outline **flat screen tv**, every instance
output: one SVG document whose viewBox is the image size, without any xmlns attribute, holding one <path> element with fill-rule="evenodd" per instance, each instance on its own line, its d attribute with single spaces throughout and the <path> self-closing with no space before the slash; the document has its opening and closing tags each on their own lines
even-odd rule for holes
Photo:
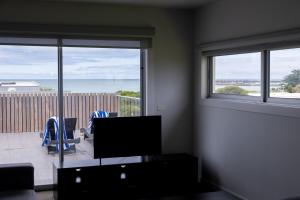
<svg viewBox="0 0 300 200">
<path fill-rule="evenodd" d="M 157 155 L 161 154 L 161 116 L 137 116 L 133 117 L 124 117 L 102 118 L 95 118 L 93 122 L 94 130 L 94 158 L 122 157 L 135 156 Z"/>
</svg>

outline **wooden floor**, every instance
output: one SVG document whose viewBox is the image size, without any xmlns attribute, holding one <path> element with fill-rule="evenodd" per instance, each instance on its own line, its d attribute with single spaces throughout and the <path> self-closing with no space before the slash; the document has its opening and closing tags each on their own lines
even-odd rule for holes
<svg viewBox="0 0 300 200">
<path fill-rule="evenodd" d="M 35 185 L 47 185 L 53 183 L 53 174 L 52 163 L 54 160 L 58 160 L 58 154 L 54 153 L 48 154 L 46 147 L 41 146 L 42 139 L 40 138 L 40 134 L 36 132 L 32 132 L 28 133 L 0 133 L 0 164 L 9 163 L 31 162 L 34 166 Z M 76 153 L 65 153 L 65 160 L 76 160 L 89 159 L 93 158 L 93 147 L 90 141 L 83 140 L 83 135 L 78 131 L 76 131 L 75 136 L 80 138 L 81 140 L 79 144 L 76 144 Z"/>
</svg>

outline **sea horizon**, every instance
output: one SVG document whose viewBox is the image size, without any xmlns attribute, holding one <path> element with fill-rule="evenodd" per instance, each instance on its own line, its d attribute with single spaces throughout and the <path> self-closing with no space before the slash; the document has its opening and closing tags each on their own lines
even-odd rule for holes
<svg viewBox="0 0 300 200">
<path fill-rule="evenodd" d="M 120 90 L 124 90 L 138 92 L 140 91 L 140 79 L 64 79 L 63 85 L 65 93 L 66 92 L 76 92 L 80 93 L 89 92 L 97 92 L 110 93 L 114 93 Z M 39 83 L 41 88 L 46 89 L 52 89 L 53 91 L 57 91 L 58 84 L 58 80 L 56 79 L 40 79 L 36 78 L 34 79 L 0 79 L 0 83 L 2 81 L 33 81 Z"/>
</svg>

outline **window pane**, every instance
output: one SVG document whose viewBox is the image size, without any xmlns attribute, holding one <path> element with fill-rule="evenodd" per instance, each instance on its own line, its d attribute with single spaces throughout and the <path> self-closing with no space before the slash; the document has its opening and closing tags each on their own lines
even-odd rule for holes
<svg viewBox="0 0 300 200">
<path fill-rule="evenodd" d="M 64 114 L 65 120 L 68 118 L 75 118 L 76 123 L 72 130 L 72 137 L 79 142 L 74 144 L 70 142 L 70 147 L 65 151 L 73 154 L 65 153 L 66 160 L 74 160 L 89 159 L 93 158 L 93 132 L 92 119 L 95 117 L 107 117 L 107 114 L 122 116 L 136 116 L 140 115 L 141 108 L 140 99 L 140 50 L 136 49 L 99 48 L 82 47 L 63 47 L 64 93 Z"/>
<path fill-rule="evenodd" d="M 296 49 L 275 50 L 270 52 L 270 97 L 291 98 L 300 98 L 300 48 L 294 48 Z"/>
<path fill-rule="evenodd" d="M 44 134 L 46 122 L 48 121 L 49 117 L 57 115 L 57 47 L 27 46 L 1 45 L 0 48 L 0 143 L 0 164 L 5 163 L 12 163 L 29 162 L 33 164 L 34 168 L 34 181 L 35 185 L 53 184 L 53 175 L 52 162 L 58 159 L 58 154 L 48 154 L 49 147 L 46 143 L 42 146 L 44 139 Z"/>
<path fill-rule="evenodd" d="M 233 55 L 219 56 L 213 57 L 213 93 L 229 94 L 251 96 L 260 96 L 261 86 L 261 53 L 247 53 L 245 54 L 239 54 Z"/>
</svg>

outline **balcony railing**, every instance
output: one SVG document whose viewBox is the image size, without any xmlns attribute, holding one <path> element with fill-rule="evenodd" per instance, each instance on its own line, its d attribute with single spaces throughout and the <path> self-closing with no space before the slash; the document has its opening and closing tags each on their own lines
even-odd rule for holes
<svg viewBox="0 0 300 200">
<path fill-rule="evenodd" d="M 45 125 L 45 123 L 49 117 L 58 115 L 57 93 L 43 92 L 45 93 L 4 93 L 0 94 L 0 133 L 6 133 L 39 132 L 43 132 Z M 77 119 L 76 130 L 87 126 L 91 112 L 97 110 L 101 110 L 109 112 L 118 112 L 119 116 L 134 116 L 140 114 L 140 99 L 138 98 L 119 96 L 115 94 L 103 93 L 64 93 L 64 117 L 76 117 Z"/>
</svg>

